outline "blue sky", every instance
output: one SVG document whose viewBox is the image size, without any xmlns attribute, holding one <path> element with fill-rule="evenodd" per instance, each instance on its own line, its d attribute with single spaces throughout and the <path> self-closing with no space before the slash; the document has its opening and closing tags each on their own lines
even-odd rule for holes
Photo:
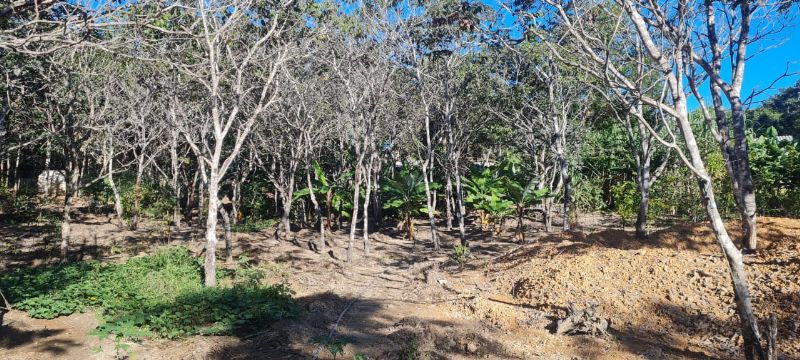
<svg viewBox="0 0 800 360">
<path fill-rule="evenodd" d="M 800 72 L 800 20 L 795 18 L 791 27 L 783 31 L 780 35 L 772 39 L 765 39 L 764 44 L 769 46 L 773 45 L 778 47 L 770 48 L 750 59 L 746 64 L 745 76 L 742 91 L 742 96 L 747 98 L 755 89 L 763 89 L 769 86 L 773 81 L 784 73 L 788 64 L 790 72 Z M 796 76 L 781 79 L 775 84 L 773 89 L 755 98 L 756 102 L 764 100 L 777 92 L 779 88 L 789 87 L 798 81 L 800 77 Z M 756 107 L 760 104 L 754 103 L 752 107 Z"/>
</svg>

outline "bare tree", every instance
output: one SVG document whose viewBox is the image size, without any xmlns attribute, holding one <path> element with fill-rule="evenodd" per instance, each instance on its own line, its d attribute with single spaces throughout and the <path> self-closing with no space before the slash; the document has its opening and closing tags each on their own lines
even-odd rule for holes
<svg viewBox="0 0 800 360">
<path fill-rule="evenodd" d="M 193 17 L 190 26 L 176 30 L 166 27 L 160 28 L 161 32 L 170 34 L 177 33 L 187 40 L 174 45 L 178 46 L 178 50 L 159 59 L 171 65 L 204 92 L 199 105 L 203 108 L 200 116 L 187 116 L 188 112 L 184 109 L 182 133 L 200 163 L 208 199 L 206 223 L 205 286 L 216 286 L 216 254 L 217 238 L 216 234 L 220 184 L 238 155 L 262 113 L 274 103 L 276 94 L 274 81 L 280 67 L 287 60 L 288 52 L 281 40 L 289 25 L 287 12 L 290 2 L 258 2 L 250 0 L 233 1 L 197 1 L 195 6 L 186 8 L 182 15 Z M 185 56 L 191 51 L 193 56 Z"/>
<path fill-rule="evenodd" d="M 331 37 L 330 48 L 334 55 L 325 58 L 327 66 L 334 75 L 343 96 L 335 105 L 341 112 L 346 142 L 352 149 L 355 157 L 354 170 L 353 209 L 351 214 L 350 235 L 348 242 L 347 259 L 351 262 L 361 202 L 361 187 L 364 180 L 369 180 L 367 173 L 372 171 L 371 164 L 377 149 L 374 145 L 378 140 L 379 121 L 383 110 L 390 99 L 392 80 L 398 68 L 391 66 L 390 54 L 396 41 L 393 37 L 394 32 L 383 31 L 392 25 L 387 16 L 385 4 L 376 4 L 359 8 L 358 12 L 349 15 L 363 27 L 363 32 L 350 33 L 331 26 L 322 32 Z M 368 251 L 368 234 L 365 234 L 365 251 Z M 368 219 L 364 219 L 365 232 L 368 232 Z"/>
</svg>

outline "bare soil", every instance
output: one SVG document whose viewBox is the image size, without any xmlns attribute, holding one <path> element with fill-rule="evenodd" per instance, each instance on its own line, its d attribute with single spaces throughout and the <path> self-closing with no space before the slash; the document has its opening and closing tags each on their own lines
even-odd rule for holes
<svg viewBox="0 0 800 360">
<path fill-rule="evenodd" d="M 444 232 L 442 251 L 434 251 L 426 238 L 430 233 L 420 220 L 416 248 L 395 229 L 387 228 L 371 235 L 371 254 L 365 255 L 358 236 L 354 262 L 345 263 L 346 234 L 337 231 L 328 238 L 329 251 L 316 253 L 309 244 L 318 234 L 302 228 L 285 239 L 276 238 L 273 231 L 235 235 L 235 257 L 242 253 L 258 260 L 272 282 L 286 282 L 295 292 L 303 313 L 297 318 L 283 321 L 248 337 L 197 336 L 175 341 L 147 339 L 130 347 L 132 359 L 332 359 L 331 355 L 311 339 L 333 333 L 335 338 L 348 339 L 343 359 L 360 353 L 372 359 L 726 359 L 738 357 L 740 341 L 726 266 L 708 228 L 702 224 L 685 224 L 657 231 L 645 242 L 634 239 L 632 234 L 618 229 L 557 234 L 529 231 L 526 245 L 515 244 L 510 231 L 491 236 L 474 228 L 470 235 L 473 258 L 462 268 L 449 258 L 458 233 Z M 760 227 L 761 252 L 746 259 L 759 317 L 774 313 L 779 319 L 779 346 L 782 359 L 800 359 L 798 324 L 800 300 L 799 219 L 761 218 Z M 87 335 L 97 322 L 92 312 L 51 320 L 36 320 L 16 311 L 8 314 L 0 331 L 0 359 L 110 359 L 116 356 L 112 343 Z M 137 231 L 119 230 L 106 215 L 83 215 L 73 229 L 76 234 L 72 253 L 75 260 L 92 258 L 117 262 L 163 245 L 184 245 L 199 252 L 203 245 L 199 232 L 188 229 L 170 231 L 164 224 L 146 223 Z M 55 261 L 57 232 L 42 230 L 43 225 L 0 225 L 0 270 L 18 266 L 40 266 Z M 610 334 L 603 337 L 554 335 L 554 324 L 571 302 L 579 306 L 596 303 L 600 314 L 611 321 Z"/>
</svg>

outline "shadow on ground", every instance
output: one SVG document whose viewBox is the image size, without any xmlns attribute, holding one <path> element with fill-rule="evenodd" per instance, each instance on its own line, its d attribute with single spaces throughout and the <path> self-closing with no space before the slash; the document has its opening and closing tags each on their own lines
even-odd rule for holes
<svg viewBox="0 0 800 360">
<path fill-rule="evenodd" d="M 502 358 L 516 358 L 500 343 L 486 337 L 475 329 L 462 328 L 457 324 L 442 321 L 408 317 L 396 322 L 389 322 L 380 315 L 382 304 L 372 300 L 344 297 L 331 293 L 323 293 L 297 299 L 303 313 L 297 318 L 280 321 L 253 336 L 245 337 L 239 342 L 215 349 L 206 357 L 210 359 L 308 359 L 317 356 L 322 359 L 332 358 L 329 349 L 324 345 L 338 342 L 344 346 L 344 358 L 351 358 L 358 354 L 377 359 L 449 359 L 455 357 L 483 357 L 489 355 Z M 331 331 L 338 322 L 338 326 L 331 337 Z"/>
</svg>

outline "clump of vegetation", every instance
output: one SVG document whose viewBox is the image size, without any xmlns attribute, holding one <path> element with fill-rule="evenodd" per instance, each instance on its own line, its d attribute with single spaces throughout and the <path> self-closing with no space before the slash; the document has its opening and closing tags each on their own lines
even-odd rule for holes
<svg viewBox="0 0 800 360">
<path fill-rule="evenodd" d="M 471 256 L 470 249 L 468 245 L 454 245 L 452 256 L 451 254 L 452 259 L 462 267 L 465 265 Z"/>
<path fill-rule="evenodd" d="M 231 225 L 231 231 L 236 232 L 242 233 L 251 232 L 259 232 L 263 230 L 268 229 L 276 225 L 276 220 L 271 218 L 267 219 L 248 217 L 242 222 L 237 223 Z"/>
<path fill-rule="evenodd" d="M 102 322 L 95 332 L 99 336 L 137 337 L 153 335 L 168 338 L 200 334 L 237 334 L 250 332 L 263 327 L 276 320 L 293 316 L 298 312 L 290 289 L 284 285 L 263 286 L 254 268 L 233 270 L 238 278 L 231 287 L 203 288 L 201 264 L 184 248 L 170 248 L 161 250 L 151 255 L 133 259 L 121 264 L 103 264 L 96 262 L 85 262 L 40 269 L 20 269 L 0 279 L 0 285 L 16 308 L 26 311 L 31 317 L 49 319 L 95 308 L 100 312 Z"/>
<path fill-rule="evenodd" d="M 383 188 L 387 196 L 387 200 L 384 204 L 384 209 L 396 210 L 403 221 L 403 228 L 408 239 L 415 241 L 415 235 L 413 217 L 423 211 L 425 198 L 425 184 L 422 175 L 407 169 L 403 169 L 393 178 L 386 179 Z"/>
<path fill-rule="evenodd" d="M 331 338 L 327 336 L 319 336 L 311 339 L 311 343 L 322 347 L 328 351 L 335 360 L 339 356 L 344 354 L 344 347 L 354 341 L 352 338 L 348 337 Z M 354 355 L 354 359 L 362 358 L 363 355 L 359 354 Z"/>
</svg>

